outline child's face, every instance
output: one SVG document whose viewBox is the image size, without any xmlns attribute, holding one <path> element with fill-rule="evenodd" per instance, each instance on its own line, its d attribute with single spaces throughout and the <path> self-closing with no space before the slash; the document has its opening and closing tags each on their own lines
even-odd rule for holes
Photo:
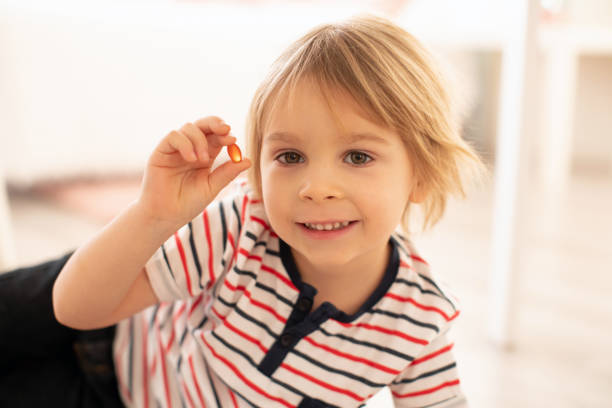
<svg viewBox="0 0 612 408">
<path fill-rule="evenodd" d="M 288 106 L 286 99 L 277 104 L 278 108 L 270 114 L 263 133 L 261 158 L 262 196 L 268 218 L 274 231 L 295 251 L 317 267 L 330 267 L 346 265 L 350 262 L 370 260 L 386 248 L 391 234 L 400 221 L 404 209 L 410 197 L 413 183 L 408 154 L 398 134 L 375 124 L 364 117 L 356 103 L 348 96 L 336 93 L 332 101 L 340 126 L 317 88 L 302 80 L 295 92 L 292 105 Z M 303 226 L 304 222 L 331 221 L 356 221 L 340 234 L 321 233 L 317 236 Z M 344 138 L 352 134 L 369 134 L 381 138 L 382 142 L 364 139 L 350 142 Z M 281 133 L 291 136 L 286 140 L 273 136 Z"/>
</svg>

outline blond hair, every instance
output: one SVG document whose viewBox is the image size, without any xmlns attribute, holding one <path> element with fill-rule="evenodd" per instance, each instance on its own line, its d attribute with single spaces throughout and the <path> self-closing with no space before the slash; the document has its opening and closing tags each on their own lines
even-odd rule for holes
<svg viewBox="0 0 612 408">
<path fill-rule="evenodd" d="M 433 226 L 443 215 L 449 193 L 465 198 L 464 174 L 482 170 L 482 164 L 476 153 L 461 137 L 458 118 L 453 109 L 450 97 L 443 83 L 443 77 L 436 69 L 431 56 L 413 36 L 388 20 L 369 15 L 352 18 L 343 22 L 318 26 L 292 44 L 273 64 L 267 76 L 255 92 L 247 120 L 247 156 L 254 162 L 248 172 L 248 181 L 255 192 L 261 196 L 261 181 L 260 164 L 263 133 L 268 115 L 272 113 L 282 91 L 292 93 L 299 81 L 306 79 L 313 80 L 324 92 L 330 106 L 330 91 L 338 90 L 348 93 L 369 115 L 374 122 L 397 132 L 407 148 L 418 187 L 426 193 L 422 203 L 423 217 L 423 230 Z M 401 226 L 405 232 L 409 233 L 410 201 L 402 214 Z"/>
</svg>

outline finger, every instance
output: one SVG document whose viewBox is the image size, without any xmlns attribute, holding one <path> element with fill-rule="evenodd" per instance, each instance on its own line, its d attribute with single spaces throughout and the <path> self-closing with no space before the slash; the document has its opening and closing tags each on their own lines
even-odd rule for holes
<svg viewBox="0 0 612 408">
<path fill-rule="evenodd" d="M 227 161 L 216 168 L 209 176 L 209 181 L 213 196 L 215 196 L 235 178 L 243 171 L 250 167 L 251 161 L 247 158 L 238 163 L 234 163 L 231 161 Z"/>
<path fill-rule="evenodd" d="M 200 161 L 207 162 L 209 159 L 208 149 L 208 145 L 206 137 L 202 131 L 198 127 L 191 123 L 187 123 L 181 128 L 181 132 L 185 134 L 191 141 L 197 156 Z"/>
<path fill-rule="evenodd" d="M 214 134 L 223 135 L 228 134 L 231 129 L 231 127 L 224 122 L 220 117 L 214 116 L 207 116 L 209 117 L 202 118 L 195 121 L 194 123 L 205 135 Z"/>
<path fill-rule="evenodd" d="M 210 147 L 221 148 L 221 147 L 230 145 L 236 142 L 237 138 L 230 134 L 224 135 L 218 135 L 214 134 L 207 137 L 207 142 Z"/>
<path fill-rule="evenodd" d="M 227 135 L 221 135 L 213 134 L 206 137 L 208 146 L 208 153 L 210 160 L 214 161 L 222 150 L 223 146 L 227 146 L 238 141 L 235 137 L 229 134 Z"/>
<path fill-rule="evenodd" d="M 197 160 L 193 147 L 191 140 L 187 136 L 182 133 L 178 131 L 172 131 L 166 138 L 169 146 L 174 150 L 166 153 L 173 153 L 174 151 L 178 151 L 185 161 L 192 162 Z"/>
</svg>

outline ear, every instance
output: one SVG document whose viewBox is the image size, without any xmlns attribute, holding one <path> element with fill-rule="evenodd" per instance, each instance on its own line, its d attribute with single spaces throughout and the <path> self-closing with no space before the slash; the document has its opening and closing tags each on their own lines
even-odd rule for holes
<svg viewBox="0 0 612 408">
<path fill-rule="evenodd" d="M 417 181 L 413 187 L 411 192 L 410 193 L 409 197 L 409 201 L 413 203 L 422 203 L 427 198 L 428 192 L 424 185 L 420 182 Z"/>
</svg>

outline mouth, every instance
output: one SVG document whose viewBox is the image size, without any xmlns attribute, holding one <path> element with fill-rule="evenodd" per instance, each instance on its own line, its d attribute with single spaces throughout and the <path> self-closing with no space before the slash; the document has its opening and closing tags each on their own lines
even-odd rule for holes
<svg viewBox="0 0 612 408">
<path fill-rule="evenodd" d="M 343 221 L 321 222 L 315 222 L 309 223 L 311 222 L 297 223 L 306 229 L 313 231 L 317 231 L 326 232 L 342 230 L 359 221 L 355 220 L 350 221 Z"/>
</svg>

